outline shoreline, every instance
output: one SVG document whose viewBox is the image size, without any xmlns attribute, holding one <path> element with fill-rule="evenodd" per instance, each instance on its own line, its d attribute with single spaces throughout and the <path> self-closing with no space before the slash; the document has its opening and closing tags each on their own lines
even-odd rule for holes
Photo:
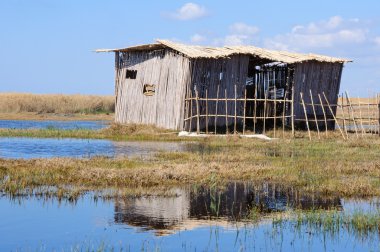
<svg viewBox="0 0 380 252">
<path fill-rule="evenodd" d="M 0 120 L 19 120 L 21 121 L 26 120 L 45 121 L 43 120 L 62 121 L 108 121 L 112 122 L 114 119 L 114 114 L 108 114 L 104 113 L 94 114 L 71 113 L 45 113 L 25 112 L 21 112 L 19 113 L 0 113 Z"/>
</svg>

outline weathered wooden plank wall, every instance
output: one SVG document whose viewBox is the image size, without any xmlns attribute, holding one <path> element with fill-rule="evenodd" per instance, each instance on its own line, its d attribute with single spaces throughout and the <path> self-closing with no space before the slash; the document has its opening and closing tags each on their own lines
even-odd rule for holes
<svg viewBox="0 0 380 252">
<path fill-rule="evenodd" d="M 295 120 L 305 118 L 303 108 L 301 104 L 300 93 L 304 93 L 304 101 L 307 105 L 311 103 L 310 95 L 310 89 L 315 97 L 324 92 L 330 104 L 337 104 L 338 95 L 340 86 L 341 76 L 343 67 L 343 63 L 332 63 L 310 62 L 295 64 L 294 81 L 294 110 Z M 316 114 L 319 117 L 323 118 L 323 109 L 319 106 L 315 106 Z M 307 106 L 307 113 L 311 119 L 313 116 L 313 111 L 311 106 Z M 334 113 L 336 115 L 336 107 L 333 107 Z M 332 122 L 329 127 L 334 127 L 334 123 Z"/>
<path fill-rule="evenodd" d="M 116 97 L 115 122 L 125 124 L 127 123 L 150 124 L 165 128 L 179 130 L 183 130 L 184 106 L 184 102 L 186 90 L 190 82 L 190 63 L 189 59 L 169 50 L 159 50 L 147 52 L 120 52 L 116 53 L 116 67 L 115 86 Z M 143 94 L 144 84 L 155 85 L 155 93 L 151 96 L 147 96 Z M 137 71 L 135 79 L 127 78 L 126 75 L 127 70 Z"/>
<path fill-rule="evenodd" d="M 191 85 L 187 92 L 187 97 L 195 97 L 197 90 L 199 98 L 206 98 L 206 89 L 208 98 L 225 98 L 225 91 L 227 91 L 227 98 L 235 98 L 235 84 L 236 88 L 237 98 L 244 98 L 244 94 L 248 70 L 249 56 L 241 55 L 236 55 L 223 59 L 196 59 L 192 60 L 191 75 Z M 206 107 L 207 107 L 209 115 L 215 115 L 217 110 L 219 115 L 226 111 L 226 107 L 225 102 L 207 101 L 207 106 L 206 105 L 206 101 L 199 101 L 198 105 L 200 114 L 206 114 Z M 227 115 L 231 116 L 235 116 L 235 105 L 233 101 L 228 101 L 227 108 Z M 194 130 L 197 126 L 196 118 L 194 118 L 192 122 L 188 121 L 185 122 L 185 130 Z M 192 102 L 192 112 L 190 108 L 186 110 L 186 118 L 197 113 L 196 103 Z M 238 115 L 242 115 L 244 110 L 244 102 L 238 101 L 236 110 Z M 225 117 L 217 117 L 216 124 L 219 127 L 226 126 L 226 121 Z M 211 129 L 215 124 L 215 116 L 209 116 L 208 118 L 208 125 Z M 200 117 L 200 128 L 203 129 L 206 127 L 206 117 Z M 230 117 L 227 121 L 229 126 L 234 123 L 234 118 Z M 236 120 L 238 124 L 242 124 L 242 118 Z M 191 108 L 190 102 L 186 107 Z"/>
</svg>

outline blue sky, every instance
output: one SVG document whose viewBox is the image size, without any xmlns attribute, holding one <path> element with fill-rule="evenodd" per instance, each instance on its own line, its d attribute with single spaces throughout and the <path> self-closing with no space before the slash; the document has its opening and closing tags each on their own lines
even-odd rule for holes
<svg viewBox="0 0 380 252">
<path fill-rule="evenodd" d="M 185 43 L 219 46 L 225 45 L 248 44 L 275 49 L 282 49 L 307 53 L 312 52 L 353 59 L 355 62 L 347 64 L 344 70 L 341 89 L 350 91 L 352 95 L 367 95 L 368 91 L 380 93 L 380 1 L 374 0 L 352 1 L 325 0 L 297 1 L 215 1 L 181 1 L 167 0 L 163 1 L 91 0 L 2 0 L 0 6 L 0 92 L 113 94 L 114 62 L 112 53 L 98 54 L 92 51 L 98 48 L 112 48 L 152 42 L 157 38 L 169 39 Z"/>
</svg>

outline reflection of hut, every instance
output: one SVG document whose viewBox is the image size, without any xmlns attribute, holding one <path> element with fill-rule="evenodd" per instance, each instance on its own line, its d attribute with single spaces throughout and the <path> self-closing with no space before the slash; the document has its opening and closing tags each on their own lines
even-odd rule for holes
<svg viewBox="0 0 380 252">
<path fill-rule="evenodd" d="M 310 90 L 318 100 L 317 94 L 325 93 L 330 104 L 336 104 L 338 95 L 343 65 L 348 60 L 313 54 L 305 54 L 268 50 L 250 46 L 216 47 L 206 47 L 185 45 L 159 39 L 157 43 L 130 47 L 126 48 L 97 50 L 99 52 L 115 52 L 116 75 L 115 80 L 116 105 L 115 112 L 115 121 L 119 123 L 128 123 L 151 124 L 165 128 L 180 130 L 191 130 L 208 127 L 224 127 L 228 125 L 243 125 L 250 126 L 254 120 L 267 125 L 274 120 L 268 120 L 278 115 L 285 125 L 290 125 L 293 114 L 296 121 L 305 118 L 303 109 L 300 102 L 300 92 L 304 93 L 304 102 L 309 105 L 311 101 L 309 94 Z M 323 116 L 322 107 L 316 107 L 316 117 Z M 314 112 L 311 106 L 307 106 L 306 111 L 311 116 Z M 333 120 L 329 127 L 334 126 Z"/>
<path fill-rule="evenodd" d="M 292 189 L 277 187 L 273 185 L 266 185 L 259 187 L 255 187 L 251 184 L 239 183 L 231 183 L 221 190 L 212 189 L 204 187 L 201 187 L 195 190 L 190 188 L 175 189 L 172 196 L 161 196 L 134 198 L 127 199 L 123 198 L 115 200 L 115 213 L 114 218 L 116 223 L 125 223 L 132 226 L 137 226 L 146 229 L 152 229 L 161 235 L 177 230 L 191 229 L 203 225 L 217 225 L 228 226 L 230 221 L 241 221 L 249 217 L 250 212 L 252 208 L 264 215 L 274 212 L 283 211 L 289 208 L 308 209 L 327 209 L 332 207 L 339 208 L 341 203 L 339 198 L 326 199 L 314 196 L 308 196 L 300 195 L 298 191 Z"/>
</svg>

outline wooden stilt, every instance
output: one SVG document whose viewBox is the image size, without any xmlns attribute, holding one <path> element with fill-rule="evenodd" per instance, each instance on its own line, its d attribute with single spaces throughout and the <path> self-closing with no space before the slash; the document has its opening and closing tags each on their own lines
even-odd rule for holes
<svg viewBox="0 0 380 252">
<path fill-rule="evenodd" d="M 341 133 L 344 140 L 346 140 L 346 138 L 337 120 L 335 116 L 328 100 L 324 92 L 322 93 L 327 104 L 330 112 L 332 115 L 335 122 L 338 127 L 338 128 Z"/>
<path fill-rule="evenodd" d="M 325 133 L 326 137 L 328 136 L 328 132 L 327 121 L 325 110 L 323 102 L 321 98 L 320 94 L 318 94 L 319 99 L 323 113 L 324 117 L 325 129 Z"/>
<path fill-rule="evenodd" d="M 304 112 L 306 124 L 308 132 L 309 140 L 312 140 L 311 135 L 311 134 L 309 126 L 308 118 L 306 108 L 303 97 L 303 93 L 301 91 L 300 96 Z"/>
<path fill-rule="evenodd" d="M 319 140 L 320 138 L 320 134 L 318 122 L 316 113 L 314 103 L 311 89 L 309 90 L 310 94 L 310 98 L 312 106 L 312 108 L 314 116 L 316 126 L 318 137 Z"/>
</svg>

